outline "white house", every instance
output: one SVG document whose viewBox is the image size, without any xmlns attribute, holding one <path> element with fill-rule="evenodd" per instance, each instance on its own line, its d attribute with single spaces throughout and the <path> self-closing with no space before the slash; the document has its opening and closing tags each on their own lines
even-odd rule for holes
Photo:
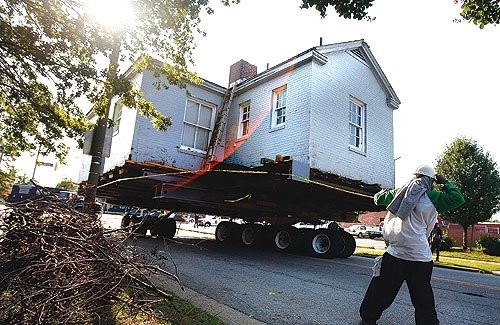
<svg viewBox="0 0 500 325">
<path fill-rule="evenodd" d="M 178 168 L 196 170 L 203 168 L 205 159 L 210 148 L 210 140 L 217 132 L 216 121 L 223 105 L 224 96 L 234 92 L 226 113 L 219 121 L 220 134 L 213 148 L 215 160 L 248 167 L 261 165 L 262 157 L 273 160 L 277 155 L 290 157 L 293 161 L 293 175 L 304 182 L 319 175 L 332 175 L 367 184 L 378 184 L 382 187 L 394 187 L 393 111 L 398 108 L 400 101 L 364 39 L 355 41 L 314 47 L 258 74 L 256 67 L 242 60 L 231 66 L 229 87 L 225 88 L 206 80 L 200 85 L 188 84 L 187 90 L 172 86 L 167 89 L 157 90 L 153 85 L 155 79 L 151 73 L 145 72 L 133 76 L 135 83 L 162 114 L 171 117 L 173 124 L 165 133 L 154 129 L 149 121 L 134 110 L 125 107 L 116 99 L 110 117 L 115 121 L 110 157 L 105 160 L 104 172 L 124 164 L 126 160 L 141 162 L 151 161 Z M 88 174 L 90 159 L 88 155 L 83 163 L 79 181 L 85 180 Z"/>
</svg>

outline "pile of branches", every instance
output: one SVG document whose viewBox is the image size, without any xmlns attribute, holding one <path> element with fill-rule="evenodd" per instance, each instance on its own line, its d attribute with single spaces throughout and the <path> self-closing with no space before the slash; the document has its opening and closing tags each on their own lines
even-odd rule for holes
<svg viewBox="0 0 500 325">
<path fill-rule="evenodd" d="M 80 324 L 105 323 L 105 318 L 112 318 L 118 308 L 127 308 L 127 310 L 149 312 L 154 302 L 172 297 L 154 285 L 149 276 L 155 274 L 163 274 L 178 279 L 176 275 L 146 261 L 137 250 L 127 243 L 127 238 L 104 230 L 98 216 L 77 212 L 55 197 L 45 196 L 32 201 L 11 205 L 0 212 L 0 324 Z"/>
</svg>

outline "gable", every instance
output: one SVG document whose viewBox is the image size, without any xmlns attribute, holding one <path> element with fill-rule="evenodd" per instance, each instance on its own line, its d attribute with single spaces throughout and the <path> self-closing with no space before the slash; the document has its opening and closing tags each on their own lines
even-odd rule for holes
<svg viewBox="0 0 500 325">
<path fill-rule="evenodd" d="M 364 40 L 359 40 L 357 41 L 345 42 L 315 47 L 314 50 L 326 56 L 329 53 L 343 51 L 349 53 L 364 63 L 369 67 L 380 86 L 383 90 L 386 96 L 387 105 L 393 109 L 398 109 L 401 103 L 395 91 L 375 58 L 368 45 Z"/>
</svg>

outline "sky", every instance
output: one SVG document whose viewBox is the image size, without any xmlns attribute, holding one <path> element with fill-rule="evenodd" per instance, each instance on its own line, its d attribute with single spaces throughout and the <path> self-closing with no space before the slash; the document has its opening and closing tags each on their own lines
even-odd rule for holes
<svg viewBox="0 0 500 325">
<path fill-rule="evenodd" d="M 482 30 L 471 23 L 454 23 L 452 19 L 459 18 L 459 6 L 451 0 L 376 0 L 367 13 L 376 18 L 373 22 L 341 19 L 330 7 L 327 12 L 327 17 L 322 19 L 315 9 L 299 9 L 301 0 L 241 0 L 240 4 L 227 7 L 219 6 L 217 0 L 212 0 L 215 14 L 203 16 L 201 25 L 208 35 L 197 39 L 197 47 L 193 54 L 196 65 L 193 69 L 201 77 L 224 86 L 228 85 L 229 65 L 243 59 L 257 66 L 258 72 L 264 71 L 267 65 L 274 66 L 305 50 L 318 45 L 321 37 L 324 45 L 362 39 L 367 43 L 401 101 L 399 109 L 394 112 L 396 187 L 408 180 L 417 166 L 421 164 L 434 164 L 438 156 L 456 136 L 465 136 L 474 139 L 499 163 L 500 159 L 500 146 L 497 142 L 500 137 L 498 122 L 500 103 L 500 84 L 497 79 L 500 74 L 500 27 L 488 26 Z M 58 170 L 44 166 L 37 167 L 36 177 L 43 185 L 52 186 L 63 177 L 77 180 L 81 152 L 71 152 L 67 166 L 59 165 Z M 25 156 L 18 165 L 24 165 L 26 175 L 32 176 L 35 157 Z M 55 162 L 50 156 L 43 159 Z"/>
</svg>

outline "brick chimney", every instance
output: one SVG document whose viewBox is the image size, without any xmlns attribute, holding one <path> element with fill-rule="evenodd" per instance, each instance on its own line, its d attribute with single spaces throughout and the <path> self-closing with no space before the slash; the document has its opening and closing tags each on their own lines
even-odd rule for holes
<svg viewBox="0 0 500 325">
<path fill-rule="evenodd" d="M 252 77 L 256 75 L 257 73 L 257 68 L 256 66 L 251 64 L 244 60 L 240 60 L 230 66 L 229 84 L 231 84 L 236 81 L 242 79 L 247 79 Z"/>
</svg>

